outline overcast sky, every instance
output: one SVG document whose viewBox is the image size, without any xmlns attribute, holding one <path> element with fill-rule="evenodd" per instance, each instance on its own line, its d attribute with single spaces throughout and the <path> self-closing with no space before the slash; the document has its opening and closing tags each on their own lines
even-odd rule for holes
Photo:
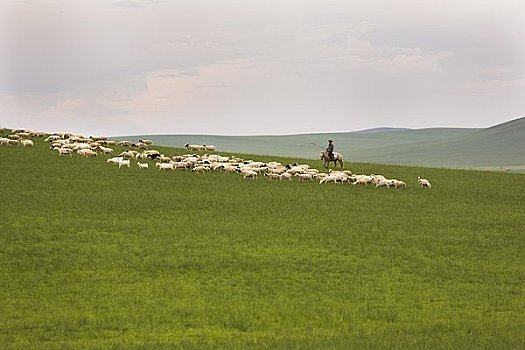
<svg viewBox="0 0 525 350">
<path fill-rule="evenodd" d="M 335 1 L 179 0 L 56 0 L 20 1 L 2 0 L 0 4 L 0 126 L 109 135 L 145 134 L 213 134 L 246 135 L 350 131 L 384 126 L 417 128 L 443 126 L 460 127 L 487 127 L 525 115 L 525 1 L 502 0 L 396 0 Z"/>
</svg>

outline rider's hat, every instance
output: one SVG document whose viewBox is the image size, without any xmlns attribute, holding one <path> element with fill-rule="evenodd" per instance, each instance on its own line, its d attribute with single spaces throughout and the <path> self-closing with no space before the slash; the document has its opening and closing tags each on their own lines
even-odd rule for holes
<svg viewBox="0 0 525 350">
<path fill-rule="evenodd" d="M 328 139 L 328 142 L 332 142 L 334 141 L 330 139 L 329 141 Z"/>
</svg>

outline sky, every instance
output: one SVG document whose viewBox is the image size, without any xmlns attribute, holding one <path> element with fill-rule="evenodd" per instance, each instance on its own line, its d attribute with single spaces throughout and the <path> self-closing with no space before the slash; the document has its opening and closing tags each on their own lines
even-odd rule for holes
<svg viewBox="0 0 525 350">
<path fill-rule="evenodd" d="M 345 132 L 380 127 L 488 127 L 525 115 L 525 2 L 521 0 L 416 0 L 296 0 L 106 0 L 2 0 L 0 4 L 0 127 L 37 129 L 49 132 L 68 131 L 92 135 L 185 134 L 234 135 L 279 135 L 322 132 Z"/>
</svg>

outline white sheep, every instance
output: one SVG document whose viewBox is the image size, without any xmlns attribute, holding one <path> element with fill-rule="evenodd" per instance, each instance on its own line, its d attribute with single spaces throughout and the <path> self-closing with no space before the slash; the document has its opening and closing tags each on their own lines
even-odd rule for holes
<svg viewBox="0 0 525 350">
<path fill-rule="evenodd" d="M 105 147 L 100 145 L 100 146 L 97 147 L 105 154 L 111 154 L 113 151 L 113 149 Z"/>
<path fill-rule="evenodd" d="M 147 163 L 143 163 L 137 162 L 137 165 L 139 169 L 147 169 L 149 168 L 149 164 Z"/>
<path fill-rule="evenodd" d="M 250 178 L 256 179 L 258 174 L 258 173 L 252 170 L 244 170 L 246 171 L 241 171 L 241 173 L 243 177 L 243 179 Z"/>
<path fill-rule="evenodd" d="M 332 182 L 335 183 L 341 182 L 341 181 L 340 177 L 332 175 L 328 175 L 320 180 L 319 184 L 328 183 Z"/>
<path fill-rule="evenodd" d="M 66 148 L 60 147 L 62 148 L 58 148 L 58 150 L 59 156 L 63 155 L 67 155 L 72 156 L 73 152 L 73 150 L 68 148 Z"/>
<path fill-rule="evenodd" d="M 161 163 L 159 162 L 155 164 L 159 169 L 159 171 L 162 170 L 175 170 L 174 163 Z"/>
<path fill-rule="evenodd" d="M 185 144 L 184 147 L 191 151 L 200 151 L 205 150 L 205 146 L 201 145 L 189 144 Z"/>
<path fill-rule="evenodd" d="M 406 183 L 403 181 L 395 179 L 390 180 L 392 181 L 395 188 L 401 188 L 399 187 L 405 188 L 407 187 Z"/>
<path fill-rule="evenodd" d="M 201 165 L 199 166 L 194 167 L 191 171 L 197 173 L 204 173 L 210 171 L 210 168 L 206 166 Z"/>
<path fill-rule="evenodd" d="M 418 176 L 418 182 L 420 186 L 420 187 L 424 188 L 423 187 L 431 188 L 431 184 L 430 184 L 429 180 L 422 178 Z"/>
<path fill-rule="evenodd" d="M 118 161 L 118 164 L 117 162 L 119 168 L 121 168 L 123 166 L 127 166 L 129 169 L 130 165 L 130 160 L 128 159 L 122 159 Z"/>
<path fill-rule="evenodd" d="M 123 157 L 115 157 L 107 159 L 107 163 L 115 163 L 113 164 L 118 165 L 120 161 L 124 159 Z"/>
<path fill-rule="evenodd" d="M 301 181 L 306 181 L 311 180 L 313 179 L 313 175 L 311 173 L 307 173 L 301 174 L 302 173 L 298 173 L 294 175 L 300 178 L 298 179 Z"/>
<path fill-rule="evenodd" d="M 280 174 L 274 173 L 267 173 L 263 175 L 267 177 L 271 180 L 279 180 L 281 179 Z"/>
<path fill-rule="evenodd" d="M 285 172 L 279 175 L 279 180 L 287 180 L 291 181 L 293 175 L 288 172 Z"/>
<path fill-rule="evenodd" d="M 90 149 L 81 149 L 77 151 L 77 153 L 82 155 L 86 157 L 86 158 L 91 157 L 96 157 L 97 155 L 98 154 Z"/>
</svg>

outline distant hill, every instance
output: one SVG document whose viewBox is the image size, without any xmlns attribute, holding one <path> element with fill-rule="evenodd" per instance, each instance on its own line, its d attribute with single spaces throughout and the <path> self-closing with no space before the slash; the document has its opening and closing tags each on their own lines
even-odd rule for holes
<svg viewBox="0 0 525 350">
<path fill-rule="evenodd" d="M 187 143 L 215 145 L 218 151 L 237 153 L 298 157 L 314 159 L 318 157 L 320 150 L 325 148 L 328 139 L 334 139 L 336 150 L 342 153 L 347 161 L 408 165 L 467 168 L 494 168 L 507 167 L 525 170 L 525 117 L 517 119 L 484 129 L 464 128 L 430 128 L 424 129 L 378 128 L 354 132 L 305 134 L 272 136 L 268 135 L 254 136 L 185 135 L 143 135 L 115 137 L 114 139 L 125 139 L 133 141 L 142 138 L 148 138 L 158 145 L 176 147 L 182 147 Z"/>
<path fill-rule="evenodd" d="M 367 150 L 362 154 L 355 155 L 354 159 L 368 162 L 379 163 L 434 166 L 472 168 L 518 167 L 525 166 L 525 118 L 519 118 L 499 125 L 465 134 L 438 140 L 421 141 L 412 143 L 383 146 Z"/>
<path fill-rule="evenodd" d="M 408 128 L 401 128 L 383 127 L 378 127 L 380 128 L 376 128 L 361 130 L 357 132 L 364 133 L 383 132 L 399 131 L 403 131 L 412 130 Z"/>
</svg>

